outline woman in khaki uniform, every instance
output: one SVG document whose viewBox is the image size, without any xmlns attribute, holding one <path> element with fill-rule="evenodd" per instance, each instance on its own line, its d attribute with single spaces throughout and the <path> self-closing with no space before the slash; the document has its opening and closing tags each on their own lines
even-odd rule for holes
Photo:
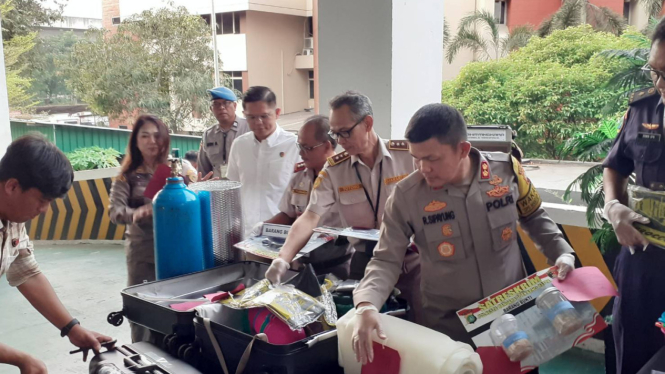
<svg viewBox="0 0 665 374">
<path fill-rule="evenodd" d="M 126 225 L 125 238 L 125 246 L 128 276 L 128 286 L 156 280 L 155 269 L 152 212 L 152 201 L 144 196 L 144 191 L 158 165 L 166 163 L 170 144 L 170 139 L 167 128 L 162 121 L 156 117 L 148 115 L 142 115 L 135 122 L 121 170 L 120 174 L 114 182 L 111 189 L 109 213 L 112 223 Z M 147 330 L 131 324 L 133 342 L 147 340 Z"/>
</svg>

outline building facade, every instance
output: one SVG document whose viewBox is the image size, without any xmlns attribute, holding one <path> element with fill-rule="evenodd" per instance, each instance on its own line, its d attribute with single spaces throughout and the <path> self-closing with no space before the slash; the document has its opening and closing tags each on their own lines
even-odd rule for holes
<svg viewBox="0 0 665 374">
<path fill-rule="evenodd" d="M 563 0 L 445 0 L 444 5 L 444 15 L 452 36 L 455 34 L 461 20 L 465 16 L 476 11 L 486 10 L 493 13 L 500 24 L 499 29 L 501 35 L 507 35 L 510 29 L 514 27 L 528 24 L 536 28 L 557 11 L 561 7 Z M 591 4 L 609 8 L 618 14 L 623 15 L 629 24 L 641 29 L 647 25 L 648 17 L 639 0 L 589 0 Z M 443 69 L 444 80 L 449 80 L 455 78 L 462 67 L 476 58 L 473 52 L 466 50 L 461 50 L 451 64 L 444 60 Z"/>
<path fill-rule="evenodd" d="M 268 5 L 265 1 L 243 0 L 214 0 L 214 9 L 217 28 L 215 34 L 218 50 L 222 63 L 220 70 L 230 77 L 234 88 L 243 93 L 248 87 L 259 85 L 270 87 L 277 95 L 277 104 L 283 113 L 292 113 L 314 108 L 313 61 L 313 21 L 312 0 L 271 0 Z M 102 0 L 102 23 L 104 28 L 113 31 L 123 20 L 143 11 L 166 6 L 163 0 Z M 210 0 L 175 0 L 173 5 L 186 7 L 191 14 L 198 14 L 211 25 L 212 4 Z"/>
</svg>

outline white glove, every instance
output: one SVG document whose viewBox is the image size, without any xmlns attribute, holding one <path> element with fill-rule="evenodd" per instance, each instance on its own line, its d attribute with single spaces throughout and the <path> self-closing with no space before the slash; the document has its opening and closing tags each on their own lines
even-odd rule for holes
<svg viewBox="0 0 665 374">
<path fill-rule="evenodd" d="M 559 256 L 556 261 L 555 265 L 558 269 L 558 278 L 561 282 L 566 278 L 567 274 L 572 271 L 575 267 L 575 258 L 572 254 L 566 253 Z"/>
<path fill-rule="evenodd" d="M 262 233 L 263 226 L 264 222 L 259 222 L 253 227 L 250 233 L 251 238 L 252 237 L 256 237 L 261 235 Z"/>
<path fill-rule="evenodd" d="M 612 200 L 605 204 L 604 211 L 605 218 L 610 222 L 613 227 L 619 243 L 628 247 L 632 254 L 634 254 L 636 246 L 642 246 L 644 250 L 649 243 L 646 239 L 633 225 L 634 222 L 645 224 L 650 223 L 649 219 L 635 212 L 628 207 L 622 204 L 617 200 Z"/>
<path fill-rule="evenodd" d="M 271 264 L 269 268 L 266 272 L 265 277 L 273 284 L 280 284 L 283 277 L 290 268 L 289 263 L 283 259 L 278 257 L 279 258 L 274 259 Z"/>
</svg>

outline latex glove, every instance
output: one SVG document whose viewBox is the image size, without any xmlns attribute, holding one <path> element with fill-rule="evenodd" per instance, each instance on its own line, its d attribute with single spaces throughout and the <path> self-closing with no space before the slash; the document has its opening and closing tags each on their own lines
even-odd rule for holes
<svg viewBox="0 0 665 374">
<path fill-rule="evenodd" d="M 40 360 L 31 356 L 26 356 L 20 363 L 18 366 L 21 374 L 47 374 L 48 372 L 46 365 Z"/>
<path fill-rule="evenodd" d="M 133 214 L 133 222 L 139 222 L 144 219 L 153 215 L 153 213 L 152 204 L 146 204 L 136 209 Z"/>
<path fill-rule="evenodd" d="M 567 253 L 559 256 L 556 261 L 555 265 L 558 269 L 558 278 L 561 282 L 565 279 L 568 273 L 574 270 L 575 266 L 575 257 L 571 254 Z"/>
<path fill-rule="evenodd" d="M 604 215 L 613 227 L 619 243 L 628 247 L 633 255 L 635 251 L 635 247 L 640 246 L 645 250 L 649 243 L 644 237 L 633 225 L 634 222 L 645 224 L 650 223 L 649 219 L 635 212 L 631 209 L 616 200 L 613 200 L 605 204 L 604 211 Z"/>
<path fill-rule="evenodd" d="M 251 238 L 252 237 L 256 237 L 261 235 L 263 227 L 264 222 L 259 222 L 253 227 L 250 233 Z"/>
<path fill-rule="evenodd" d="M 376 331 L 378 337 L 383 340 L 387 338 L 381 326 L 379 313 L 376 307 L 368 303 L 360 303 L 356 311 L 358 322 L 354 329 L 352 340 L 353 349 L 356 356 L 356 360 L 364 365 L 373 361 L 374 357 L 372 342 L 372 334 Z"/>
<path fill-rule="evenodd" d="M 78 325 L 77 325 L 72 328 L 67 336 L 72 344 L 83 349 L 83 361 L 87 361 L 88 350 L 92 349 L 97 355 L 101 349 L 101 343 L 104 342 L 111 341 L 112 338 L 86 329 Z"/>
<path fill-rule="evenodd" d="M 282 258 L 278 257 L 278 258 L 274 259 L 271 264 L 269 268 L 266 272 L 265 277 L 273 284 L 281 284 L 282 278 L 290 268 L 290 264 Z"/>
</svg>

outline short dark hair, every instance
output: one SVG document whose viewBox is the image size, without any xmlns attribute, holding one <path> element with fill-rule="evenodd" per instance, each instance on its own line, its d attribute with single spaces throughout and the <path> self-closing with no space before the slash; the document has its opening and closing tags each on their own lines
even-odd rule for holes
<svg viewBox="0 0 665 374">
<path fill-rule="evenodd" d="M 653 32 L 653 34 L 651 40 L 651 44 L 653 45 L 656 41 L 660 41 L 661 42 L 665 41 L 665 17 L 662 17 L 656 26 Z"/>
<path fill-rule="evenodd" d="M 196 162 L 198 158 L 198 152 L 193 150 L 189 150 L 191 151 L 186 152 L 184 156 L 184 159 L 191 162 Z"/>
<path fill-rule="evenodd" d="M 419 143 L 424 142 L 434 137 L 441 143 L 456 146 L 460 143 L 467 140 L 467 134 L 466 125 L 462 115 L 457 109 L 445 104 L 436 103 L 426 105 L 420 108 L 412 117 L 406 129 L 405 134 L 407 140 L 412 143 Z"/>
<path fill-rule="evenodd" d="M 41 192 L 46 198 L 53 199 L 64 197 L 72 186 L 74 175 L 72 167 L 64 153 L 40 134 L 28 134 L 17 139 L 10 144 L 0 162 L 0 182 L 4 182 L 12 178 L 16 179 L 24 192 L 34 187 Z"/>
<path fill-rule="evenodd" d="M 310 124 L 315 126 L 315 139 L 320 142 L 325 142 L 327 141 L 331 143 L 333 149 L 337 148 L 337 141 L 329 135 L 330 128 L 329 119 L 327 116 L 318 115 L 314 115 L 307 118 L 304 123 L 303 127 Z"/>
<path fill-rule="evenodd" d="M 276 106 L 276 96 L 274 92 L 270 88 L 263 86 L 252 86 L 247 90 L 243 96 L 243 109 L 245 109 L 245 104 L 253 102 L 264 102 L 270 106 Z"/>
<path fill-rule="evenodd" d="M 364 116 L 373 115 L 373 112 L 371 100 L 365 95 L 357 91 L 348 91 L 337 96 L 330 100 L 329 105 L 332 110 L 338 109 L 345 105 L 347 105 L 357 121 L 364 117 Z"/>
</svg>

